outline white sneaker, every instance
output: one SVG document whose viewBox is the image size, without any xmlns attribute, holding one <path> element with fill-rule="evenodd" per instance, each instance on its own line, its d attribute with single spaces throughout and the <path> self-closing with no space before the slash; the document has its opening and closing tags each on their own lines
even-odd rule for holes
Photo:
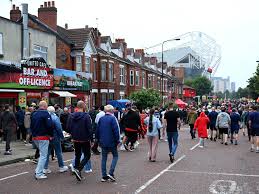
<svg viewBox="0 0 259 194">
<path fill-rule="evenodd" d="M 41 175 L 39 176 L 35 176 L 35 179 L 39 180 L 40 179 L 47 179 L 47 176 L 45 175 Z"/>
<path fill-rule="evenodd" d="M 85 173 L 92 173 L 93 172 L 91 168 L 90 170 L 85 170 Z"/>
<path fill-rule="evenodd" d="M 123 144 L 120 146 L 120 151 L 125 151 L 126 150 Z"/>
<path fill-rule="evenodd" d="M 68 169 L 68 167 L 66 166 L 62 166 L 64 167 L 59 168 L 59 172 L 62 173 L 67 171 Z"/>
<path fill-rule="evenodd" d="M 197 146 L 200 148 L 204 148 L 204 146 Z"/>
<path fill-rule="evenodd" d="M 69 164 L 69 167 L 73 173 L 75 170 L 73 164 Z"/>
<path fill-rule="evenodd" d="M 50 174 L 51 172 L 51 170 L 49 169 L 43 169 L 43 173 L 46 174 Z"/>
</svg>

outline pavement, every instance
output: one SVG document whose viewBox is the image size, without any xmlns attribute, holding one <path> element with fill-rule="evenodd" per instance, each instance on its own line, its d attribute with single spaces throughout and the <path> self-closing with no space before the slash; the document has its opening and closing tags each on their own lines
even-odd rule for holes
<svg viewBox="0 0 259 194">
<path fill-rule="evenodd" d="M 40 194 L 64 193 L 65 194 L 90 193 L 104 194 L 145 193 L 150 194 L 154 193 L 199 194 L 205 194 L 209 193 L 216 194 L 259 194 L 259 154 L 249 152 L 249 144 L 247 136 L 240 136 L 239 145 L 223 145 L 218 142 L 205 141 L 205 148 L 198 148 L 198 139 L 191 140 L 188 130 L 181 130 L 179 133 L 179 145 L 174 163 L 169 162 L 167 142 L 159 142 L 157 161 L 153 163 L 149 162 L 147 156 L 147 152 L 148 146 L 145 140 L 141 140 L 138 148 L 133 152 L 119 151 L 119 159 L 115 173 L 117 180 L 115 183 L 101 183 L 101 156 L 92 155 L 91 159 L 93 170 L 91 174 L 82 173 L 85 178 L 82 182 L 78 182 L 70 172 L 58 173 L 58 165 L 56 161 L 51 161 L 49 167 L 53 172 L 48 175 L 48 179 L 39 181 L 34 179 L 34 170 L 36 165 L 31 162 L 22 162 L 0 167 L 0 193 L 7 194 L 25 193 Z M 64 153 L 64 160 L 67 166 L 73 157 L 73 153 Z"/>
<path fill-rule="evenodd" d="M 5 142 L 1 142 L 0 145 L 0 166 L 1 166 L 18 162 L 23 161 L 28 158 L 32 158 L 34 156 L 35 150 L 34 148 L 33 150 L 31 145 L 25 145 L 24 142 L 20 141 L 12 141 L 11 143 L 12 155 L 4 155 L 5 149 Z"/>
</svg>

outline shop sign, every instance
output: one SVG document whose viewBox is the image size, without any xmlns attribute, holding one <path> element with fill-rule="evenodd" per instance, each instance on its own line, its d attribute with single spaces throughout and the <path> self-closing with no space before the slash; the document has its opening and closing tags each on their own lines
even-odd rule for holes
<svg viewBox="0 0 259 194">
<path fill-rule="evenodd" d="M 51 89 L 53 86 L 53 76 L 52 69 L 49 68 L 45 61 L 41 58 L 30 60 L 25 62 L 21 64 L 21 72 L 12 72 L 11 69 L 9 73 L 8 71 L 1 72 L 0 88 L 14 88 L 35 89 Z"/>
<path fill-rule="evenodd" d="M 48 103 L 47 104 L 49 103 L 49 92 L 42 92 L 42 100 Z"/>
<path fill-rule="evenodd" d="M 24 92 L 20 92 L 19 95 L 19 102 L 18 103 L 20 107 L 26 107 L 26 93 Z"/>
<path fill-rule="evenodd" d="M 84 91 L 89 91 L 91 88 L 92 73 L 79 72 L 61 69 L 55 69 L 53 70 L 54 76 L 54 89 L 57 90 Z"/>
</svg>

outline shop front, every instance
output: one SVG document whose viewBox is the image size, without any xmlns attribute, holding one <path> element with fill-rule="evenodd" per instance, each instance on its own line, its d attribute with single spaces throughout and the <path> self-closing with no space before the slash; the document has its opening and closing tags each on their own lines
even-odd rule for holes
<svg viewBox="0 0 259 194">
<path fill-rule="evenodd" d="M 37 105 L 40 100 L 45 100 L 48 102 L 49 95 L 48 91 L 53 87 L 53 72 L 42 58 L 31 58 L 18 65 L 6 64 L 0 64 L 0 71 L 1 75 L 0 84 L 0 105 L 7 103 L 12 106 L 17 105 L 24 107 L 28 106 L 35 102 Z"/>
<path fill-rule="evenodd" d="M 72 71 L 68 70 L 60 69 L 54 69 L 53 74 L 54 72 L 54 90 L 50 92 L 50 101 L 64 106 L 76 106 L 76 104 L 79 100 L 83 100 L 84 101 L 88 104 L 90 94 L 91 86 L 91 74 L 89 73 Z"/>
</svg>

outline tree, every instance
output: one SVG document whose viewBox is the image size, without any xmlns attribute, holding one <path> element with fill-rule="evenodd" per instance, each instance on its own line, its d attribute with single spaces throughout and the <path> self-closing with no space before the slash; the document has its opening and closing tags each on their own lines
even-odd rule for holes
<svg viewBox="0 0 259 194">
<path fill-rule="evenodd" d="M 203 76 L 198 76 L 200 77 L 197 77 L 191 80 L 187 80 L 185 81 L 185 85 L 187 85 L 193 87 L 196 91 L 197 95 L 208 95 L 213 89 L 212 83 L 211 82 L 208 78 Z"/>
<path fill-rule="evenodd" d="M 134 92 L 131 94 L 129 98 L 134 101 L 134 102 L 139 109 L 144 109 L 148 107 L 159 106 L 161 103 L 161 97 L 159 92 L 153 89 L 142 89 L 144 90 Z"/>
<path fill-rule="evenodd" d="M 247 87 L 249 90 L 251 96 L 250 97 L 254 98 L 252 99 L 257 99 L 257 98 L 259 95 L 259 65 L 258 63 L 256 70 L 256 71 L 252 77 L 248 79 L 248 83 Z"/>
<path fill-rule="evenodd" d="M 250 94 L 250 92 L 249 88 L 245 87 L 247 88 L 243 88 L 239 87 L 236 93 L 236 97 L 239 98 L 244 98 L 242 97 L 248 98 Z"/>
</svg>

